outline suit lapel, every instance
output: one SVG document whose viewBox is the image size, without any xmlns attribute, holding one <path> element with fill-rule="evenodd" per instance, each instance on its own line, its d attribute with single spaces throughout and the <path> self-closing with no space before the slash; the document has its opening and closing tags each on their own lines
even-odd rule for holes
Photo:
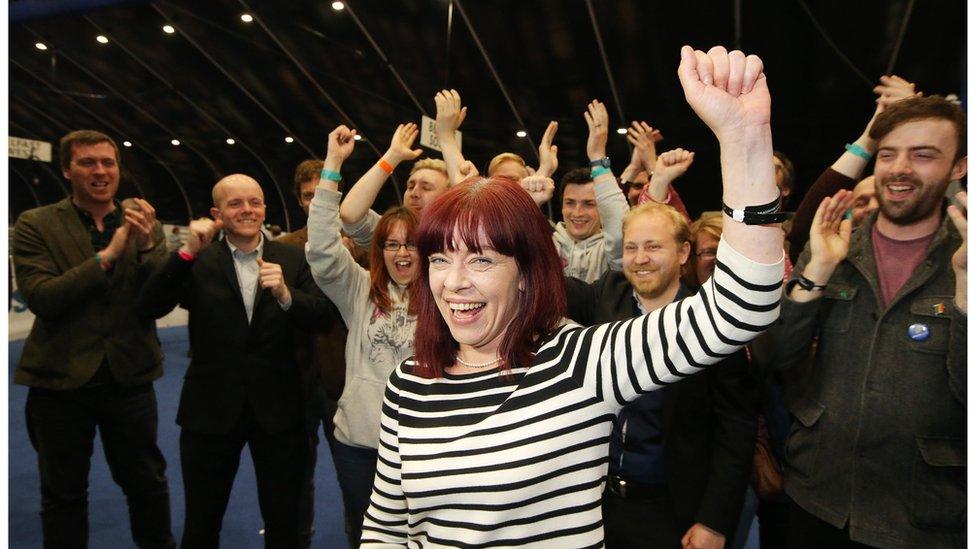
<svg viewBox="0 0 976 549">
<path fill-rule="evenodd" d="M 64 230 L 55 232 L 56 237 L 63 239 L 62 249 L 68 258 L 71 265 L 77 265 L 93 256 L 96 252 L 91 243 L 91 238 L 69 198 L 61 201 L 57 207 L 57 217 Z"/>
</svg>

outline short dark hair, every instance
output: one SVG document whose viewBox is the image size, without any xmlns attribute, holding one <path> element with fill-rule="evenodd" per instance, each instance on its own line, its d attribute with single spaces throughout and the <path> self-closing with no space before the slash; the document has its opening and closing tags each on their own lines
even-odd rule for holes
<svg viewBox="0 0 976 549">
<path fill-rule="evenodd" d="M 899 101 L 888 106 L 877 116 L 870 130 L 869 135 L 872 139 L 878 142 L 899 126 L 908 122 L 927 119 L 936 119 L 947 120 L 956 126 L 957 148 L 954 161 L 966 156 L 967 138 L 966 115 L 959 105 L 941 96 L 935 95 L 921 97 L 912 97 Z"/>
<path fill-rule="evenodd" d="M 116 159 L 116 163 L 119 163 L 118 147 L 113 139 L 106 134 L 93 130 L 77 130 L 69 133 L 61 138 L 60 143 L 60 157 L 62 169 L 69 169 L 72 157 L 74 144 L 85 145 L 93 145 L 106 142 L 112 145 L 115 152 Z"/>
<path fill-rule="evenodd" d="M 551 237 L 551 227 L 539 209 L 517 181 L 506 177 L 472 177 L 453 187 L 425 208 L 416 233 L 416 241 L 421 259 L 421 269 L 417 280 L 410 287 L 410 304 L 417 316 L 414 345 L 417 367 L 414 374 L 428 378 L 441 377 L 445 368 L 453 364 L 459 347 L 440 313 L 429 285 L 429 255 L 463 246 L 480 252 L 483 246 L 492 246 L 498 253 L 514 258 L 525 287 L 518 295 L 518 307 L 503 337 L 499 351 L 503 370 L 530 365 L 541 339 L 556 330 L 566 310 L 566 293 L 562 267 Z"/>
<path fill-rule="evenodd" d="M 294 185 L 293 189 L 296 196 L 301 199 L 301 185 L 312 179 L 318 181 L 321 170 L 323 169 L 324 161 L 315 158 L 302 161 L 296 168 L 294 175 Z"/>
<path fill-rule="evenodd" d="M 577 184 L 587 184 L 593 182 L 593 179 L 591 175 L 591 169 L 588 167 L 579 167 L 566 172 L 561 179 L 561 187 L 563 188 L 568 185 Z"/>
</svg>

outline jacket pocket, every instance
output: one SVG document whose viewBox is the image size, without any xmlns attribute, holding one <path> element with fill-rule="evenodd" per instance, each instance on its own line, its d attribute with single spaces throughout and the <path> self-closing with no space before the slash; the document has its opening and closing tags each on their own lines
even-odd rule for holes
<svg viewBox="0 0 976 549">
<path fill-rule="evenodd" d="M 824 299 L 823 308 L 826 318 L 822 324 L 824 332 L 841 333 L 848 332 L 851 326 L 853 311 L 853 301 L 858 292 L 858 288 L 854 285 L 842 283 L 828 283 L 827 287 L 824 289 L 822 299 Z"/>
<path fill-rule="evenodd" d="M 916 299 L 910 305 L 911 318 L 910 325 L 921 324 L 927 327 L 929 331 L 929 337 L 921 341 L 913 340 L 909 341 L 909 348 L 917 352 L 944 355 L 948 353 L 949 343 L 950 320 L 948 314 L 948 308 L 952 305 L 953 296 L 936 296 Z"/>
<path fill-rule="evenodd" d="M 814 475 L 820 444 L 820 431 L 822 430 L 818 424 L 825 410 L 825 406 L 811 399 L 803 398 L 791 409 L 794 419 L 786 446 L 785 451 L 786 464 L 795 475 L 804 478 L 809 478 Z"/>
<path fill-rule="evenodd" d="M 966 514 L 966 454 L 964 439 L 937 437 L 920 437 L 916 437 L 918 449 L 914 462 L 912 477 L 911 498 L 911 521 L 915 526 L 926 528 L 958 529 L 964 527 Z"/>
</svg>

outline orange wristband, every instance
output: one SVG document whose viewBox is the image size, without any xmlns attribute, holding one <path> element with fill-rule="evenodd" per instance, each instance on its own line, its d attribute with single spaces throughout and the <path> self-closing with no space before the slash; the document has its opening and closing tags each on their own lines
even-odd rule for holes
<svg viewBox="0 0 976 549">
<path fill-rule="evenodd" d="M 385 172 L 389 175 L 393 173 L 394 169 L 388 162 L 381 158 L 378 163 L 379 167 Z"/>
</svg>

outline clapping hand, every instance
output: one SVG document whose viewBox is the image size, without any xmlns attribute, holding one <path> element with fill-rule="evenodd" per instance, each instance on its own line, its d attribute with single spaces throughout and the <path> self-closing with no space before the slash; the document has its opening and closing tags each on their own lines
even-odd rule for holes
<svg viewBox="0 0 976 549">
<path fill-rule="evenodd" d="M 436 114 L 435 125 L 435 130 L 440 141 L 446 137 L 453 138 L 455 130 L 458 130 L 466 117 L 467 111 L 467 107 L 462 107 L 459 93 L 455 90 L 442 90 L 435 95 Z"/>
<path fill-rule="evenodd" d="M 655 165 L 657 161 L 657 156 L 655 143 L 661 139 L 661 133 L 644 122 L 633 121 L 631 127 L 628 128 L 627 139 L 634 148 L 634 157 L 639 159 L 643 170 L 649 173 L 655 170 Z"/>
<path fill-rule="evenodd" d="M 602 102 L 593 99 L 589 104 L 584 116 L 589 129 L 589 133 L 586 145 L 587 155 L 590 160 L 598 160 L 606 157 L 606 145 L 608 138 L 608 133 L 609 117 L 606 109 Z"/>
<path fill-rule="evenodd" d="M 389 159 L 390 164 L 395 165 L 406 160 L 414 160 L 422 154 L 422 149 L 412 149 L 413 144 L 419 133 L 417 125 L 413 123 L 399 124 L 391 140 L 390 146 L 387 152 L 384 156 Z"/>
<path fill-rule="evenodd" d="M 968 221 L 966 216 L 967 210 L 967 191 L 961 191 L 955 195 L 958 204 L 953 204 L 948 207 L 947 213 L 962 237 L 962 244 L 952 257 L 952 264 L 956 280 L 956 296 L 955 301 L 956 305 L 963 313 L 967 313 L 967 305 L 966 301 L 967 293 L 967 235 Z"/>
<path fill-rule="evenodd" d="M 152 249 L 154 245 L 153 237 L 153 233 L 156 223 L 156 213 L 154 208 L 146 200 L 139 198 L 132 198 L 123 202 L 125 223 L 130 226 L 131 235 L 135 237 L 137 249 L 144 252 Z"/>
<path fill-rule="evenodd" d="M 540 162 L 537 174 L 547 177 L 551 177 L 556 171 L 558 167 L 558 147 L 552 143 L 558 127 L 558 122 L 551 121 L 543 135 L 542 139 L 539 146 L 539 152 Z"/>
</svg>

